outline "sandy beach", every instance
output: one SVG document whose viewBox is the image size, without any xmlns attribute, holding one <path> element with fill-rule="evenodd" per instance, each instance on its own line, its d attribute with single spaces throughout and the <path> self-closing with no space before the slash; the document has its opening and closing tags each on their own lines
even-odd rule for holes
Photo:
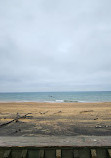
<svg viewBox="0 0 111 158">
<path fill-rule="evenodd" d="M 67 136 L 88 135 L 101 135 L 99 136 L 104 135 L 104 136 L 111 135 L 111 102 L 99 103 L 45 103 L 27 102 L 21 103 L 23 102 L 13 103 L 9 102 L 11 103 L 0 103 L 0 136 L 35 136 L 42 135 Z"/>
</svg>

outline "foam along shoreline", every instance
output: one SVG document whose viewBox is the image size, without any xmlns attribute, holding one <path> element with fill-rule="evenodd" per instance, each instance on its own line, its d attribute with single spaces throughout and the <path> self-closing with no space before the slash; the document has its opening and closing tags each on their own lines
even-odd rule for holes
<svg viewBox="0 0 111 158">
<path fill-rule="evenodd" d="M 45 100 L 47 101 L 31 101 L 27 100 L 17 101 L 11 100 L 13 101 L 0 101 L 0 105 L 2 103 L 111 103 L 108 101 L 86 101 L 72 100 L 56 100 L 52 101 L 48 100 L 49 101 Z"/>
</svg>

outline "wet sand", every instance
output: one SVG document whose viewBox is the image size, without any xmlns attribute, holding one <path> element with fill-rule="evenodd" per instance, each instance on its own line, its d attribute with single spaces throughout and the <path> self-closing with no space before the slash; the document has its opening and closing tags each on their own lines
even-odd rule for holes
<svg viewBox="0 0 111 158">
<path fill-rule="evenodd" d="M 21 102 L 19 103 L 0 103 L 0 136 L 36 136 L 40 135 L 40 136 L 44 135 L 65 136 L 89 135 L 101 135 L 99 136 L 105 135 L 103 136 L 111 135 L 111 102 L 99 103 L 41 103 L 27 102 L 23 103 Z M 25 114 L 30 113 L 25 117 L 12 122 L 3 126 L 2 125 L 18 117 L 18 118 L 25 115 Z"/>
</svg>

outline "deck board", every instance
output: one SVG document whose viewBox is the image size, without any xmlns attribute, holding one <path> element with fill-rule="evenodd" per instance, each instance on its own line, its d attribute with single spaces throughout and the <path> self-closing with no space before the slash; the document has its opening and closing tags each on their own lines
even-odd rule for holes
<svg viewBox="0 0 111 158">
<path fill-rule="evenodd" d="M 59 136 L 60 137 L 52 136 L 39 136 L 37 137 L 0 137 L 0 147 L 22 146 L 23 147 L 28 146 L 26 147 L 30 146 L 41 147 L 45 146 L 43 147 L 56 146 L 60 147 L 63 146 L 71 146 L 76 147 L 89 146 L 87 147 L 92 146 L 111 146 L 111 136 L 75 136 L 77 137 L 71 136 L 73 137 L 69 136 L 61 136 L 63 137 Z"/>
</svg>

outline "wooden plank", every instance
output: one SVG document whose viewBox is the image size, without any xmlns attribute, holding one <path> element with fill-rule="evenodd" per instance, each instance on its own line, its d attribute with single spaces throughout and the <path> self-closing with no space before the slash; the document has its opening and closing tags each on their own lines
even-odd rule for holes
<svg viewBox="0 0 111 158">
<path fill-rule="evenodd" d="M 11 158 L 20 158 L 21 156 L 21 154 L 22 150 L 18 150 L 12 149 L 11 154 Z"/>
<path fill-rule="evenodd" d="M 108 158 L 111 158 L 111 149 L 109 149 L 107 150 L 108 154 Z"/>
<path fill-rule="evenodd" d="M 61 157 L 64 158 L 73 158 L 73 150 L 71 149 L 62 149 L 61 153 Z"/>
<path fill-rule="evenodd" d="M 86 148 L 81 148 L 83 149 L 79 149 L 79 157 L 82 158 L 90 158 L 91 157 L 91 153 L 90 149 Z"/>
<path fill-rule="evenodd" d="M 46 149 L 45 152 L 45 156 L 43 157 L 48 158 L 56 158 L 56 150 L 54 149 Z"/>
<path fill-rule="evenodd" d="M 40 158 L 44 158 L 44 150 L 40 150 L 39 155 Z"/>
<path fill-rule="evenodd" d="M 97 158 L 108 158 L 108 154 L 106 150 L 107 149 L 98 148 L 97 150 L 96 148 Z"/>
<path fill-rule="evenodd" d="M 40 158 L 40 150 L 28 150 L 28 158 Z"/>
<path fill-rule="evenodd" d="M 40 149 L 35 148 L 30 149 L 30 148 L 28 149 L 24 149 L 24 151 L 21 147 L 21 149 L 16 148 L 11 150 L 7 149 L 6 150 L 4 149 L 0 149 L 0 158 L 111 158 L 111 149 L 100 148 L 100 147 L 96 149 L 84 148 L 80 147 L 82 148 L 75 148 L 74 150 L 69 148 L 70 149 L 65 148 L 61 149 L 43 148 L 38 148 Z"/>
<path fill-rule="evenodd" d="M 0 158 L 3 158 L 4 152 L 4 150 L 0 150 Z"/>
<path fill-rule="evenodd" d="M 56 152 L 56 158 L 61 158 L 61 149 L 57 149 Z"/>
<path fill-rule="evenodd" d="M 11 150 L 5 150 L 3 157 L 4 158 L 10 158 L 11 156 Z"/>
<path fill-rule="evenodd" d="M 26 150 L 22 150 L 21 157 L 22 158 L 27 158 L 27 155 L 28 151 Z"/>
<path fill-rule="evenodd" d="M 74 158 L 79 158 L 79 151 L 76 149 L 75 148 L 73 152 L 74 154 Z"/>
<path fill-rule="evenodd" d="M 92 158 L 97 158 L 96 149 L 91 149 L 91 154 Z"/>
</svg>

